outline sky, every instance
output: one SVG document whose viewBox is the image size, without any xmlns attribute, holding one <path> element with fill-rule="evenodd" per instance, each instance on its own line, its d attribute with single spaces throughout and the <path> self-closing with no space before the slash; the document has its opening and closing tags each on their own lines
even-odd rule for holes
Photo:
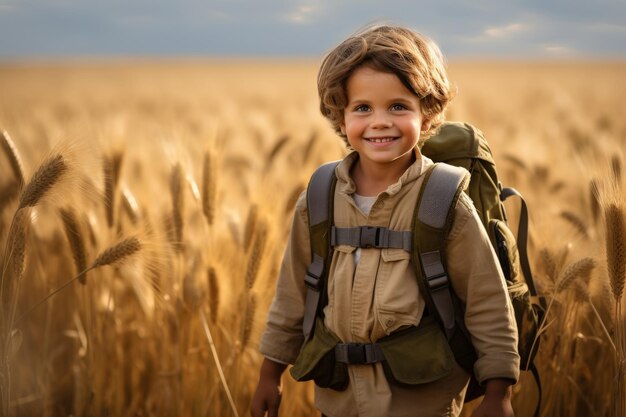
<svg viewBox="0 0 626 417">
<path fill-rule="evenodd" d="M 626 58 L 626 0 L 505 0 L 495 1 L 473 0 L 378 0 L 54 0 L 0 0 L 0 59 L 81 56 L 279 56 L 318 57 L 366 24 L 376 21 L 384 21 L 409 26 L 436 40 L 447 57 L 473 58 Z"/>
</svg>

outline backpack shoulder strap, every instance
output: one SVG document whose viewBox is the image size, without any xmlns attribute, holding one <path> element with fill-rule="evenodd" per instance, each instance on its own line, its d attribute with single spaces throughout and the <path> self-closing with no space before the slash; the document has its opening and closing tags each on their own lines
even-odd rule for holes
<svg viewBox="0 0 626 417">
<path fill-rule="evenodd" d="M 306 288 L 305 309 L 303 323 L 303 331 L 306 341 L 311 333 L 319 307 L 320 296 L 324 291 L 330 256 L 330 229 L 333 223 L 334 199 L 334 194 L 336 182 L 335 168 L 340 161 L 334 161 L 321 166 L 312 174 L 307 190 L 307 204 L 311 253 L 311 263 L 304 278 Z"/>
<path fill-rule="evenodd" d="M 529 223 L 527 206 L 525 201 L 521 194 L 516 189 L 508 187 L 510 188 L 503 188 L 500 195 L 500 200 L 504 202 L 508 197 L 515 196 L 519 198 L 521 202 L 521 208 L 517 234 L 518 250 L 520 258 L 520 264 L 524 278 L 532 296 L 538 299 L 540 304 L 545 311 L 546 305 L 545 298 L 539 296 L 534 283 L 534 279 L 531 270 L 527 252 L 528 238 L 528 227 Z"/>
<path fill-rule="evenodd" d="M 421 290 L 430 313 L 439 321 L 448 338 L 453 336 L 455 328 L 455 309 L 450 284 L 445 267 L 445 255 L 444 251 L 446 239 L 454 218 L 454 211 L 458 200 L 469 180 L 469 174 L 465 169 L 438 162 L 427 173 L 420 191 L 415 210 L 413 232 L 413 246 L 412 257 Z"/>
</svg>

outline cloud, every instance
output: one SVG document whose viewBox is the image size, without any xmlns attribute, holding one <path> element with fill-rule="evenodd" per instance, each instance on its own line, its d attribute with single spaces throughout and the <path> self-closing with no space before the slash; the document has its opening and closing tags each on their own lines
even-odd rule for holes
<svg viewBox="0 0 626 417">
<path fill-rule="evenodd" d="M 543 44 L 542 47 L 543 51 L 549 55 L 556 56 L 571 56 L 576 54 L 576 50 L 575 50 L 570 47 L 564 45 L 556 44 Z"/>
<path fill-rule="evenodd" d="M 483 35 L 489 38 L 500 38 L 508 36 L 515 33 L 521 32 L 527 29 L 527 25 L 520 23 L 512 23 L 504 26 L 494 27 L 489 27 L 485 29 Z"/>
<path fill-rule="evenodd" d="M 490 43 L 508 41 L 516 35 L 525 32 L 529 29 L 530 25 L 524 23 L 516 22 L 498 26 L 489 26 L 483 29 L 479 35 L 471 36 L 457 36 L 457 40 L 463 43 Z"/>
<path fill-rule="evenodd" d="M 301 5 L 295 9 L 285 14 L 281 15 L 281 20 L 296 24 L 301 24 L 310 22 L 317 11 L 316 7 L 309 5 Z"/>
</svg>

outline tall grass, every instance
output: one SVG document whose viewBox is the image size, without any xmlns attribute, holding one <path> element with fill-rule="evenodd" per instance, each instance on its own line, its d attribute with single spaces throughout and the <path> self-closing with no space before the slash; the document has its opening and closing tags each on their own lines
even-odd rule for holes
<svg viewBox="0 0 626 417">
<path fill-rule="evenodd" d="M 0 88 L 7 99 L 0 102 L 0 243 L 3 252 L 0 386 L 3 415 L 188 416 L 247 416 L 261 358 L 255 349 L 271 299 L 294 206 L 315 166 L 343 155 L 342 142 L 318 114 L 315 87 L 315 63 L 254 64 L 254 80 L 248 64 L 158 63 L 38 67 L 0 66 Z M 549 298 L 550 307 L 537 360 L 543 387 L 542 416 L 623 416 L 625 341 L 623 308 L 624 264 L 624 174 L 622 153 L 626 138 L 626 124 L 621 113 L 626 92 L 619 82 L 624 65 L 538 65 L 523 69 L 509 64 L 463 64 L 450 68 L 460 92 L 447 116 L 479 125 L 490 141 L 504 185 L 513 185 L 525 195 L 532 213 L 530 255 L 540 292 Z M 286 376 L 281 416 L 313 416 L 312 385 L 296 384 Z M 514 390 L 514 405 L 517 416 L 532 416 L 536 387 L 525 374 Z M 64 137 L 100 145 L 90 152 L 77 153 L 54 145 Z M 581 80 L 595 79 L 593 91 L 580 90 Z M 508 207 L 511 224 L 516 223 L 516 207 Z M 463 413 L 468 416 L 475 404 L 468 404 Z M 48 80 L 64 78 L 63 86 Z M 172 158 L 171 148 L 182 149 Z"/>
</svg>

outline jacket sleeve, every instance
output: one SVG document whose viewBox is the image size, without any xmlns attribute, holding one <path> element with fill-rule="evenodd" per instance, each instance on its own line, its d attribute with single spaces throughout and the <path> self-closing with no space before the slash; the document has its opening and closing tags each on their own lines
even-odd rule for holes
<svg viewBox="0 0 626 417">
<path fill-rule="evenodd" d="M 470 198 L 463 192 L 455 210 L 455 216 L 446 247 L 448 273 L 454 290 L 465 306 L 465 322 L 478 357 L 474 367 L 475 374 L 480 384 L 491 378 L 507 378 L 517 381 L 519 377 L 519 356 L 517 352 L 517 328 L 513 308 L 507 293 L 506 285 L 500 266 L 485 229 Z"/>
<path fill-rule="evenodd" d="M 306 190 L 300 196 L 296 204 L 291 232 L 283 258 L 276 286 L 276 291 L 268 315 L 265 329 L 261 337 L 259 350 L 266 357 L 285 363 L 294 363 L 304 341 L 302 326 L 306 290 L 304 284 L 304 277 L 311 260 L 307 210 L 306 205 Z"/>
</svg>

